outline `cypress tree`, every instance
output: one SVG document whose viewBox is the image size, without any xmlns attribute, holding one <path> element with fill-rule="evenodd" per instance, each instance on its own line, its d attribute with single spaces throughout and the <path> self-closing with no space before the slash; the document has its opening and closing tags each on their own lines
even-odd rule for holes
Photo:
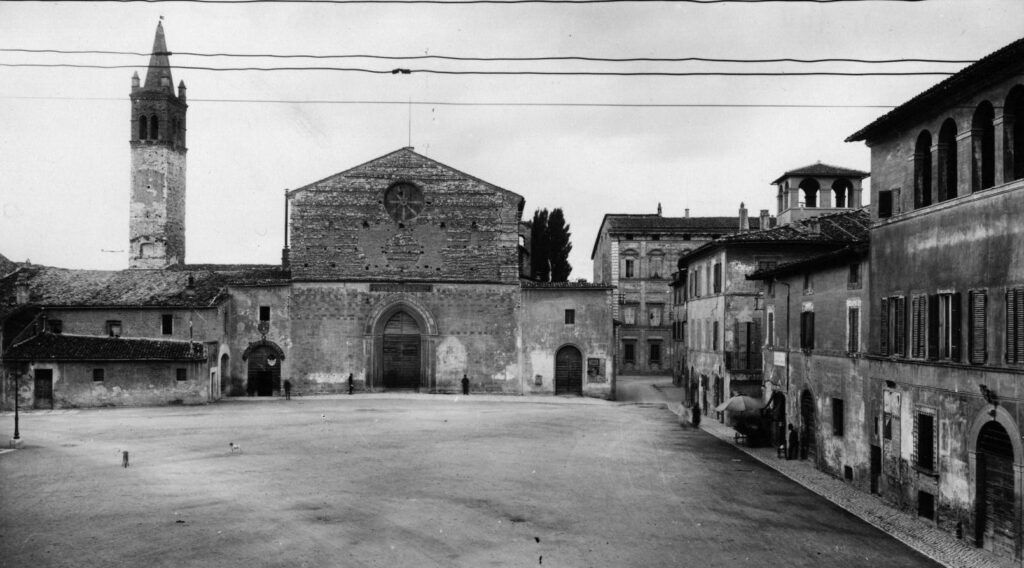
<svg viewBox="0 0 1024 568">
<path fill-rule="evenodd" d="M 566 282 L 573 268 L 567 260 L 572 249 L 570 227 L 566 222 L 561 208 L 555 208 L 547 218 L 546 229 L 546 240 L 547 254 L 550 266 L 551 276 L 550 281 L 555 282 Z"/>
</svg>

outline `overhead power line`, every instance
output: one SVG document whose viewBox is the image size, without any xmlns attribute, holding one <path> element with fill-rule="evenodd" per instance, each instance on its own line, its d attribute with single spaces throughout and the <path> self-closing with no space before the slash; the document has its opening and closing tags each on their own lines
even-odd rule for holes
<svg viewBox="0 0 1024 568">
<path fill-rule="evenodd" d="M 472 107 L 572 107 L 595 108 L 749 108 L 838 109 L 842 108 L 857 109 L 891 109 L 898 105 L 815 104 L 787 103 L 783 104 L 761 103 L 746 104 L 742 103 L 612 103 L 590 102 L 536 102 L 514 101 L 455 101 L 351 99 L 226 99 L 194 98 L 188 102 L 243 104 L 314 104 L 337 105 L 378 105 Z M 79 97 L 57 96 L 0 96 L 0 99 L 19 100 L 73 100 L 111 101 L 124 102 L 124 97 Z"/>
<path fill-rule="evenodd" d="M 922 3 L 930 0 L 63 0 L 68 3 L 88 2 L 125 3 L 172 3 L 225 4 L 379 4 L 465 5 L 470 4 L 595 4 L 618 3 L 711 4 L 803 3 L 812 4 L 855 3 L 871 2 L 878 3 Z M 23 2 L 49 2 L 52 0 L 16 0 Z"/>
<path fill-rule="evenodd" d="M 293 54 L 253 53 L 212 53 L 175 51 L 165 53 L 169 56 L 173 55 L 199 57 L 310 59 L 369 59 L 392 60 L 434 60 L 492 62 L 516 62 L 571 61 L 623 63 L 668 63 L 685 62 L 762 64 L 767 63 L 790 63 L 807 64 L 830 63 L 883 64 L 908 63 L 969 64 L 977 61 L 974 59 L 904 58 L 882 59 L 846 58 L 765 58 L 761 59 L 747 58 L 718 58 L 691 56 L 683 57 L 629 57 L 617 58 L 573 55 L 557 56 L 511 57 L 454 56 L 437 54 L 394 56 L 374 54 Z M 150 52 L 141 52 L 102 50 L 74 50 L 7 48 L 0 48 L 0 52 L 45 54 L 150 56 Z"/>
<path fill-rule="evenodd" d="M 374 74 L 424 74 L 447 75 L 514 76 L 611 76 L 686 77 L 709 76 L 749 76 L 754 77 L 777 76 L 922 76 L 953 75 L 955 71 L 930 70 L 926 71 L 875 72 L 818 71 L 765 72 L 689 71 L 684 72 L 650 71 L 621 72 L 613 71 L 498 71 L 493 70 L 459 71 L 455 70 L 399 68 L 388 70 L 348 67 L 216 67 L 175 65 L 174 69 L 222 72 L 254 71 L 261 72 L 288 71 L 313 71 L 354 72 Z M 52 63 L 0 63 L 0 67 L 115 69 L 137 69 L 139 65 L 111 65 Z"/>
</svg>

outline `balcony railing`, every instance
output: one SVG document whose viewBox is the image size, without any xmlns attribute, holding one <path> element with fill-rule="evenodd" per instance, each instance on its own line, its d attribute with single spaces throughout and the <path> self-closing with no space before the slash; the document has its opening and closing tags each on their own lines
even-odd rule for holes
<svg viewBox="0 0 1024 568">
<path fill-rule="evenodd" d="M 724 352 L 725 358 L 726 370 L 733 371 L 761 372 L 763 368 L 762 354 L 758 351 L 741 351 L 739 352 Z"/>
</svg>

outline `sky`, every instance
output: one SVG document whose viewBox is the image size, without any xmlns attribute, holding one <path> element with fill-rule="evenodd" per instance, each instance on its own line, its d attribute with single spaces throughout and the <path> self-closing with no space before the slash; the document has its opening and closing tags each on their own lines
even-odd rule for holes
<svg viewBox="0 0 1024 568">
<path fill-rule="evenodd" d="M 184 81 L 188 92 L 186 259 L 189 263 L 279 263 L 284 237 L 284 193 L 409 145 L 431 158 L 525 197 L 525 219 L 538 208 L 562 208 L 572 233 L 572 278 L 592 278 L 590 255 L 603 215 L 610 213 L 655 213 L 660 203 L 665 216 L 735 216 L 742 201 L 753 216 L 763 208 L 776 215 L 774 180 L 785 171 L 817 162 L 870 171 L 870 149 L 843 140 L 889 110 L 943 79 L 945 75 L 849 77 L 831 76 L 630 76 L 379 74 L 333 71 L 210 71 L 177 67 L 314 66 L 492 71 L 958 71 L 964 63 L 841 64 L 654 62 L 460 62 L 440 60 L 332 59 L 282 59 L 190 56 L 182 53 L 507 57 L 565 56 L 679 58 L 926 58 L 974 60 L 1024 36 L 1024 2 L 1017 0 L 932 0 L 909 2 L 877 1 L 826 3 L 795 2 L 697 4 L 686 2 L 627 2 L 596 4 L 486 4 L 454 5 L 280 3 L 214 4 L 198 2 L 136 3 L 0 2 L 0 253 L 12 260 L 72 268 L 119 269 L 128 267 L 130 81 L 134 70 L 144 77 L 149 55 L 31 54 L 11 49 L 105 50 L 148 53 L 162 16 L 175 82 Z M 2 66 L 21 63 L 129 65 L 119 69 Z"/>
</svg>

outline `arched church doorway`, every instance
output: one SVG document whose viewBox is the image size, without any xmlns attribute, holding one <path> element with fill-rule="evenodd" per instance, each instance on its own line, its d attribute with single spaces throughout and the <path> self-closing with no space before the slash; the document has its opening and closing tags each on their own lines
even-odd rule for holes
<svg viewBox="0 0 1024 568">
<path fill-rule="evenodd" d="M 1014 554 L 1016 535 L 1014 456 L 1013 444 L 1006 430 L 999 422 L 991 421 L 983 426 L 978 436 L 977 449 L 977 485 L 976 502 L 977 510 L 976 533 L 978 546 L 1012 558 Z"/>
<path fill-rule="evenodd" d="M 387 389 L 419 389 L 421 381 L 421 332 L 416 320 L 405 311 L 398 311 L 387 321 L 383 333 L 383 358 L 382 362 L 383 380 L 383 386 Z"/>
<path fill-rule="evenodd" d="M 564 346 L 556 354 L 555 377 L 555 394 L 573 394 L 582 395 L 582 379 L 583 373 L 581 352 L 576 348 L 571 346 Z"/>
<path fill-rule="evenodd" d="M 281 361 L 274 349 L 267 345 L 262 345 L 252 349 L 248 354 L 247 392 L 249 396 L 272 396 L 275 390 L 279 390 L 281 382 L 280 375 Z"/>
<path fill-rule="evenodd" d="M 801 394 L 800 403 L 800 410 L 802 423 L 801 432 L 801 457 L 808 459 L 814 460 L 816 456 L 815 429 L 815 406 L 814 397 L 808 389 L 804 389 Z"/>
</svg>

